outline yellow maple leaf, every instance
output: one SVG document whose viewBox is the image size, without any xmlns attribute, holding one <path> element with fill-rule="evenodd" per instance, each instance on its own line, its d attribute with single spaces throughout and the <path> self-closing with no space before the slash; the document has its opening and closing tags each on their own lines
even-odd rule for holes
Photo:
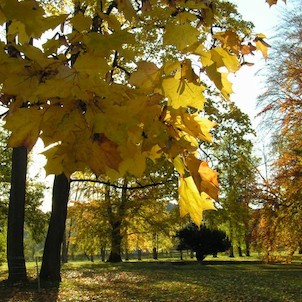
<svg viewBox="0 0 302 302">
<path fill-rule="evenodd" d="M 226 49 L 231 50 L 235 53 L 238 54 L 240 47 L 240 40 L 238 36 L 235 32 L 229 31 L 225 31 L 223 32 L 217 33 L 212 37 L 218 39 L 221 43 L 223 48 Z"/>
<path fill-rule="evenodd" d="M 232 87 L 232 83 L 228 80 L 227 76 L 228 74 L 223 72 L 219 72 L 217 69 L 217 68 L 216 64 L 209 65 L 211 66 L 206 67 L 206 72 L 209 77 L 214 83 L 224 97 L 229 101 L 230 95 L 233 92 Z"/>
<path fill-rule="evenodd" d="M 105 58 L 100 56 L 97 56 L 89 52 L 85 52 L 87 53 L 81 54 L 79 55 L 74 65 L 73 66 L 77 71 L 89 74 L 90 75 L 95 76 L 97 75 L 104 76 L 110 69 Z"/>
<path fill-rule="evenodd" d="M 215 210 L 213 202 L 209 196 L 205 193 L 199 193 L 199 192 L 192 177 L 190 176 L 188 177 L 181 177 L 180 180 L 179 192 L 180 198 L 179 202 L 180 206 L 180 213 L 181 217 L 186 216 L 184 215 L 189 214 L 193 222 L 197 225 L 201 225 L 202 219 L 202 214 L 204 210 Z"/>
<path fill-rule="evenodd" d="M 184 176 L 185 172 L 185 165 L 183 160 L 181 156 L 179 155 L 173 159 L 173 163 L 175 168 L 180 175 L 183 176 Z"/>
<path fill-rule="evenodd" d="M 175 45 L 178 50 L 182 50 L 190 46 L 196 42 L 199 35 L 200 34 L 198 30 L 194 27 L 193 27 L 188 23 L 182 24 L 178 24 L 170 23 L 165 26 L 164 43 L 166 45 Z"/>
<path fill-rule="evenodd" d="M 8 29 L 8 36 L 10 36 L 14 37 L 17 35 L 18 35 L 18 39 L 22 44 L 27 43 L 29 42 L 30 38 L 30 37 L 26 32 L 25 26 L 22 22 L 15 20 L 13 20 L 10 25 Z"/>
<path fill-rule="evenodd" d="M 191 60 L 187 59 L 185 59 L 181 64 L 181 78 L 182 80 L 186 80 L 189 82 L 198 83 L 198 80 L 199 78 L 195 73 L 192 67 L 192 63 Z"/>
<path fill-rule="evenodd" d="M 204 192 L 212 198 L 216 200 L 218 199 L 218 191 L 219 193 L 218 184 L 218 174 L 208 166 L 208 163 L 200 160 L 195 157 L 194 154 L 190 154 L 185 160 L 187 168 L 188 168 L 193 179 L 200 193 Z"/>
<path fill-rule="evenodd" d="M 139 146 L 132 144 L 128 143 L 127 147 L 121 148 L 120 146 L 121 155 L 123 158 L 123 160 L 120 165 L 120 171 L 122 175 L 125 175 L 126 173 L 127 172 L 134 176 L 138 177 L 142 176 L 143 172 L 145 171 L 146 165 L 146 157 L 141 151 Z"/>
<path fill-rule="evenodd" d="M 142 88 L 148 90 L 148 91 L 152 89 L 157 85 L 159 80 L 160 74 L 159 68 L 153 63 L 149 62 L 140 62 L 136 65 L 138 66 L 137 71 L 133 72 L 129 80 L 129 83 L 137 87 L 138 88 Z"/>
<path fill-rule="evenodd" d="M 199 138 L 205 141 L 211 142 L 212 140 L 212 136 L 210 132 L 210 131 L 216 124 L 217 123 L 213 122 L 206 118 L 199 115 L 198 112 L 193 114 L 189 114 L 185 111 L 182 111 L 180 115 L 181 115 L 181 122 L 179 126 L 177 127 L 182 127 L 186 133 L 187 133 L 194 137 Z"/>
<path fill-rule="evenodd" d="M 261 51 L 264 58 L 267 59 L 268 57 L 267 53 L 270 46 L 267 42 L 263 41 L 265 40 L 263 39 L 267 37 L 263 34 L 257 34 L 255 39 L 254 41 L 256 45 L 256 49 Z"/>
<path fill-rule="evenodd" d="M 191 82 L 191 83 L 186 80 L 180 80 L 180 73 L 173 78 L 167 78 L 163 80 L 161 85 L 162 89 L 157 89 L 157 92 L 159 92 L 163 95 L 168 98 L 168 105 L 172 106 L 175 110 L 181 107 L 193 107 L 202 110 L 204 105 L 205 99 L 203 93 L 205 88 L 201 84 L 197 85 Z"/>
<path fill-rule="evenodd" d="M 90 28 L 92 23 L 92 19 L 89 17 L 82 14 L 78 13 L 70 19 L 70 21 L 74 27 L 76 29 L 81 32 L 82 31 L 88 31 Z"/>
<path fill-rule="evenodd" d="M 270 7 L 273 5 L 277 4 L 278 0 L 266 0 L 266 3 L 268 3 Z M 286 0 L 283 0 L 284 3 L 286 3 Z"/>
<path fill-rule="evenodd" d="M 52 174 L 57 175 L 64 173 L 68 178 L 76 171 L 84 171 L 87 166 L 84 161 L 79 160 L 78 154 L 78 150 L 73 143 L 67 144 L 61 143 L 54 145 L 42 152 L 42 153 L 47 159 L 46 165 L 44 167 L 47 176 Z"/>
<path fill-rule="evenodd" d="M 40 124 L 42 117 L 42 110 L 35 108 L 18 108 L 13 112 L 8 115 L 5 119 L 5 123 L 4 127 L 8 130 L 12 132 L 7 144 L 11 147 L 15 147 L 24 146 L 29 150 L 34 146 L 38 138 L 40 131 Z"/>
<path fill-rule="evenodd" d="M 222 48 L 218 47 L 211 49 L 211 60 L 216 63 L 216 67 L 218 68 L 225 67 L 230 72 L 234 72 L 238 71 L 240 67 L 240 63 L 238 59 L 235 55 L 231 54 Z"/>
<path fill-rule="evenodd" d="M 56 104 L 47 108 L 44 113 L 42 122 L 41 123 L 41 127 L 43 130 L 41 136 L 46 146 L 53 143 L 57 141 L 65 141 L 72 142 L 75 138 L 75 132 L 79 132 L 85 129 L 85 122 L 84 117 L 80 110 L 76 110 L 76 103 L 71 102 L 67 105 L 61 107 Z"/>
<path fill-rule="evenodd" d="M 209 167 L 207 162 L 203 161 L 199 164 L 198 172 L 201 176 L 200 191 L 204 192 L 212 198 L 216 200 L 218 199 L 218 191 L 219 193 L 218 186 L 218 173 L 213 170 Z"/>
<path fill-rule="evenodd" d="M 101 134 L 95 134 L 93 142 L 89 145 L 89 153 L 87 157 L 87 163 L 91 170 L 97 175 L 106 174 L 106 168 L 112 169 L 118 171 L 120 164 L 122 160 L 120 153 L 118 149 L 118 145 L 108 139 L 105 135 Z"/>
<path fill-rule="evenodd" d="M 117 3 L 119 11 L 121 11 L 124 15 L 125 18 L 130 21 L 133 19 L 131 18 L 137 18 L 137 14 L 130 0 L 118 0 Z"/>
</svg>

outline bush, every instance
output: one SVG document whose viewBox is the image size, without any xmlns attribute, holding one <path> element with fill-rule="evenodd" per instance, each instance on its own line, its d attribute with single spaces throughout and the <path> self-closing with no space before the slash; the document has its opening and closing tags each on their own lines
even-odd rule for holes
<svg viewBox="0 0 302 302">
<path fill-rule="evenodd" d="M 204 226 L 198 228 L 195 224 L 191 223 L 177 232 L 176 236 L 179 240 L 179 243 L 177 247 L 178 250 L 191 250 L 195 252 L 197 260 L 201 261 L 208 255 L 215 254 L 218 252 L 223 252 L 227 250 L 231 247 L 231 243 L 225 232 L 218 230 L 212 230 Z"/>
</svg>

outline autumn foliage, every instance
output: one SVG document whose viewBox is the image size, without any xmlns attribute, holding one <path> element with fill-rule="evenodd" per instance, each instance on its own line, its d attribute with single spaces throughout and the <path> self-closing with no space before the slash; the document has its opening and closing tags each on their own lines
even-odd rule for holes
<svg viewBox="0 0 302 302">
<path fill-rule="evenodd" d="M 293 7 L 285 11 L 278 31 L 280 35 L 275 38 L 276 47 L 272 53 L 268 68 L 269 72 L 266 78 L 266 88 L 264 92 L 258 99 L 261 110 L 260 115 L 263 119 L 263 123 L 273 136 L 271 144 L 272 152 L 272 163 L 270 167 L 271 174 L 265 185 L 265 191 L 261 197 L 264 204 L 263 209 L 258 213 L 259 227 L 255 232 L 256 246 L 263 251 L 265 260 L 270 262 L 277 261 L 291 261 L 296 250 L 301 250 L 301 221 L 302 217 L 301 190 L 302 179 L 301 168 L 302 143 L 301 138 L 301 109 L 302 67 L 301 63 L 302 53 L 301 44 L 302 40 L 301 7 L 301 1 L 293 1 Z"/>
<path fill-rule="evenodd" d="M 29 151 L 40 137 L 48 149 L 44 153 L 47 158 L 46 170 L 48 174 L 64 174 L 69 177 L 73 172 L 89 169 L 97 175 L 105 174 L 113 180 L 128 173 L 139 177 L 145 169 L 146 157 L 155 160 L 163 154 L 170 160 L 175 162 L 180 175 L 181 214 L 190 214 L 195 223 L 201 224 L 201 210 L 213 208 L 211 199 L 218 196 L 217 175 L 196 154 L 200 141 L 211 141 L 210 131 L 215 124 L 200 116 L 198 111 L 203 110 L 209 80 L 227 100 L 232 92 L 232 87 L 227 75 L 238 71 L 246 56 L 259 49 L 266 57 L 266 45 L 262 34 L 251 37 L 250 32 L 242 32 L 232 26 L 224 9 L 223 3 L 203 1 L 160 1 L 154 0 L 138 2 L 127 1 L 76 1 L 59 12 L 41 2 L 33 0 L 4 0 L 0 6 L 0 23 L 7 27 L 7 42 L 1 42 L 0 63 L 1 103 L 8 108 L 5 127 L 12 132 L 9 142 L 10 147 L 25 146 Z M 196 160 L 188 160 L 195 156 Z"/>
</svg>

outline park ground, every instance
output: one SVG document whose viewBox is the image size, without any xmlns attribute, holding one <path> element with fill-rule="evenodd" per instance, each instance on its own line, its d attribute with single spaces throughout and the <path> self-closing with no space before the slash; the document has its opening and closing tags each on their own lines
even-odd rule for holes
<svg viewBox="0 0 302 302">
<path fill-rule="evenodd" d="M 5 281 L 7 277 L 6 266 L 2 266 L 0 276 L 0 302 L 31 301 L 39 302 L 92 301 L 108 301 L 117 302 L 128 301 L 145 302 L 149 301 L 160 302 L 187 301 L 204 302 L 218 301 L 231 302 L 285 301 L 302 302 L 302 265 L 300 260 L 290 264 L 263 264 L 259 261 L 244 259 L 229 261 L 222 259 L 215 260 L 207 259 L 201 264 L 193 261 L 156 261 L 126 262 L 118 264 L 103 263 L 99 261 L 92 262 L 71 262 L 62 266 L 62 281 L 57 287 L 53 286 L 39 289 L 36 277 L 36 268 L 34 263 L 28 263 L 28 273 L 31 277 L 28 284 L 20 284 L 16 286 L 8 286 Z"/>
</svg>

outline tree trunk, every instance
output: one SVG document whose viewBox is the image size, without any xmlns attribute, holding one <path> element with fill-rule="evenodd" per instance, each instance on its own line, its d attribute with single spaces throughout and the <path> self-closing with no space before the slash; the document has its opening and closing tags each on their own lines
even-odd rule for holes
<svg viewBox="0 0 302 302">
<path fill-rule="evenodd" d="M 121 223 L 122 222 L 119 221 L 111 223 L 112 230 L 111 233 L 111 251 L 108 260 L 108 262 L 122 262 L 121 253 L 121 245 L 122 241 L 121 228 Z"/>
<path fill-rule="evenodd" d="M 68 257 L 67 244 L 66 231 L 65 229 L 63 236 L 62 249 L 61 253 L 62 257 L 62 263 L 67 263 L 68 261 Z"/>
<path fill-rule="evenodd" d="M 238 247 L 237 250 L 238 248 L 238 253 L 239 257 L 243 257 L 242 251 L 239 241 L 238 243 Z"/>
<path fill-rule="evenodd" d="M 101 247 L 101 261 L 104 262 L 105 262 L 106 256 L 106 247 L 104 246 L 105 247 Z"/>
<path fill-rule="evenodd" d="M 205 255 L 199 251 L 196 251 L 196 257 L 197 261 L 201 262 L 202 261 L 205 259 L 206 255 Z"/>
<path fill-rule="evenodd" d="M 234 254 L 234 249 L 232 244 L 229 250 L 229 256 L 230 258 L 234 258 L 235 257 Z"/>
<path fill-rule="evenodd" d="M 123 188 L 122 188 L 120 204 L 117 206 L 115 206 L 111 203 L 110 196 L 110 186 L 107 186 L 106 190 L 105 199 L 107 203 L 107 211 L 109 218 L 110 224 L 112 229 L 111 234 L 111 251 L 107 262 L 122 262 L 121 253 L 121 246 L 123 237 L 121 231 L 121 227 L 124 217 L 125 219 L 125 215 L 127 200 L 127 192 L 128 188 L 127 185 L 128 183 L 127 178 L 124 178 Z M 113 209 L 114 206 L 116 208 L 116 213 Z"/>
<path fill-rule="evenodd" d="M 153 242 L 153 248 L 152 252 L 153 256 L 153 259 L 156 260 L 158 259 L 158 235 L 159 234 L 155 233 L 154 232 L 152 240 Z"/>
<path fill-rule="evenodd" d="M 245 253 L 248 258 L 250 255 L 250 241 L 246 240 L 245 243 Z"/>
<path fill-rule="evenodd" d="M 61 277 L 60 273 L 61 263 L 60 258 L 61 246 L 65 229 L 65 225 L 67 213 L 67 206 L 69 195 L 70 187 L 70 183 L 68 179 L 64 174 L 59 174 L 61 175 L 55 176 L 53 188 L 52 213 L 51 214 L 48 231 L 45 244 L 40 275 L 41 280 L 55 283 L 61 281 Z"/>
<path fill-rule="evenodd" d="M 158 254 L 156 246 L 155 248 L 154 246 L 152 251 L 153 257 L 153 259 L 156 260 L 158 259 Z"/>
<path fill-rule="evenodd" d="M 250 254 L 250 247 L 251 239 L 252 235 L 251 237 L 251 232 L 247 232 L 245 235 L 245 252 L 246 256 L 248 256 L 249 258 Z"/>
<path fill-rule="evenodd" d="M 142 250 L 140 249 L 138 249 L 138 260 L 141 261 L 142 259 Z"/>
<path fill-rule="evenodd" d="M 27 280 L 27 277 L 24 254 L 24 245 L 23 241 L 24 237 L 24 225 L 25 203 L 26 184 L 27 162 L 27 149 L 24 147 L 13 148 L 12 159 L 11 186 L 10 193 L 10 197 L 8 215 L 7 244 L 8 279 L 9 282 L 18 282 Z"/>
</svg>

